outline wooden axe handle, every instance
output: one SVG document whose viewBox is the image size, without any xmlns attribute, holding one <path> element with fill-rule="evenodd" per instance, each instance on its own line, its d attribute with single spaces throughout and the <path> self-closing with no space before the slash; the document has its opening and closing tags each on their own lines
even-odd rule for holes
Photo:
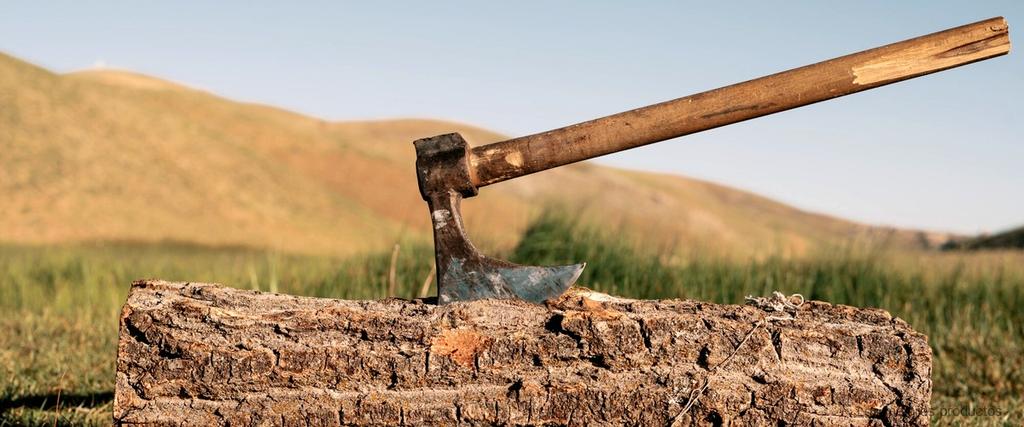
<svg viewBox="0 0 1024 427">
<path fill-rule="evenodd" d="M 1005 54 L 1010 50 L 1008 26 L 1004 18 L 997 17 L 962 26 L 693 95 L 545 132 L 473 148 L 470 157 L 470 172 L 473 183 L 478 187 L 615 152 L 730 124 L 842 96 Z"/>
</svg>

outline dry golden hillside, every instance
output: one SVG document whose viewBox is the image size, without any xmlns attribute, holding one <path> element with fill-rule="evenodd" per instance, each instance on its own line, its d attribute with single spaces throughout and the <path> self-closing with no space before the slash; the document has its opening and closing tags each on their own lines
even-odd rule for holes
<svg viewBox="0 0 1024 427">
<path fill-rule="evenodd" d="M 298 252 L 341 254 L 385 248 L 399 240 L 424 240 L 430 238 L 426 209 L 416 190 L 411 140 L 458 130 L 475 145 L 499 140 L 499 135 L 465 125 L 425 120 L 330 122 L 270 107 L 236 102 L 170 82 L 122 71 L 91 71 L 60 75 L 7 56 L 0 55 L 0 242 L 47 244 L 98 241 L 175 241 L 214 245 L 242 245 Z M 916 233 L 877 229 L 802 211 L 749 193 L 683 177 L 628 171 L 584 163 L 493 186 L 464 204 L 468 227 L 482 246 L 505 247 L 513 243 L 531 217 L 553 201 L 580 212 L 582 220 L 628 228 L 651 243 L 742 255 L 782 252 L 799 254 L 823 245 L 880 237 L 900 245 L 914 245 Z"/>
</svg>

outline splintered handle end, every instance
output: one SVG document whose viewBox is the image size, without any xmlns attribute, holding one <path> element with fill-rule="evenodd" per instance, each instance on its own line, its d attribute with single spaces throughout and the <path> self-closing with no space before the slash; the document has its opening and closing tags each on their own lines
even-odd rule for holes
<svg viewBox="0 0 1024 427">
<path fill-rule="evenodd" d="M 970 24 L 701 93 L 537 134 L 473 148 L 470 158 L 472 182 L 478 187 L 615 152 L 702 131 L 842 96 L 1005 54 L 1010 50 L 1009 30 L 1005 18 L 997 17 Z"/>
</svg>

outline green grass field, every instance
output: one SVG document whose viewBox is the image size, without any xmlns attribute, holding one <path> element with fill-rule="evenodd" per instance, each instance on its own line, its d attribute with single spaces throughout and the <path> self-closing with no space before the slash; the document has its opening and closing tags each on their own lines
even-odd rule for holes
<svg viewBox="0 0 1024 427">
<path fill-rule="evenodd" d="M 600 291 L 636 298 L 687 298 L 738 304 L 746 294 L 767 295 L 776 290 L 831 302 L 885 308 L 928 335 L 934 352 L 934 391 L 932 408 L 960 411 L 995 410 L 995 416 L 932 416 L 935 425 L 1022 425 L 1024 419 L 1024 255 L 1017 253 L 905 253 L 850 247 L 799 259 L 768 258 L 739 261 L 697 257 L 677 258 L 672 253 L 646 248 L 621 237 L 622 233 L 575 226 L 562 215 L 548 214 L 534 222 L 508 258 L 521 263 L 564 263 L 585 260 L 589 265 L 579 283 Z M 110 419 L 118 314 L 132 280 L 140 278 L 212 282 L 266 291 L 339 298 L 379 298 L 387 296 L 391 252 L 350 259 L 275 254 L 241 248 L 207 248 L 184 245 L 111 244 L 73 247 L 0 246 L 0 383 L 0 425 L 51 425 L 108 424 Z M 395 264 L 395 295 L 415 298 L 430 271 L 432 251 L 428 246 L 402 245 Z"/>
</svg>

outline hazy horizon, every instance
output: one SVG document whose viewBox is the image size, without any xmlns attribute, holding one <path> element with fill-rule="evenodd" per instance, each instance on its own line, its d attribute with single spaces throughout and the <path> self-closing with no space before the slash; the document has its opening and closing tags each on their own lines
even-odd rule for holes
<svg viewBox="0 0 1024 427">
<path fill-rule="evenodd" d="M 415 117 L 451 120 L 491 129 L 511 136 L 532 133 L 689 94 L 998 15 L 1006 16 L 1012 30 L 1024 7 L 1014 3 L 821 5 L 717 8 L 660 4 L 629 5 L 584 3 L 500 7 L 467 3 L 417 4 L 373 9 L 361 4 L 283 7 L 279 5 L 87 5 L 39 6 L 27 2 L 9 4 L 0 14 L 0 51 L 61 73 L 101 66 L 134 71 L 200 88 L 233 99 L 271 105 L 330 120 L 349 120 Z M 802 208 L 867 223 L 966 233 L 997 231 L 1024 223 L 1024 197 L 1019 196 L 1024 178 L 1024 147 L 1017 142 L 1024 127 L 1012 102 L 1024 95 L 1021 61 L 1011 55 L 849 97 L 732 126 L 606 157 L 598 161 L 614 166 L 692 176 L 755 192 Z"/>
</svg>

